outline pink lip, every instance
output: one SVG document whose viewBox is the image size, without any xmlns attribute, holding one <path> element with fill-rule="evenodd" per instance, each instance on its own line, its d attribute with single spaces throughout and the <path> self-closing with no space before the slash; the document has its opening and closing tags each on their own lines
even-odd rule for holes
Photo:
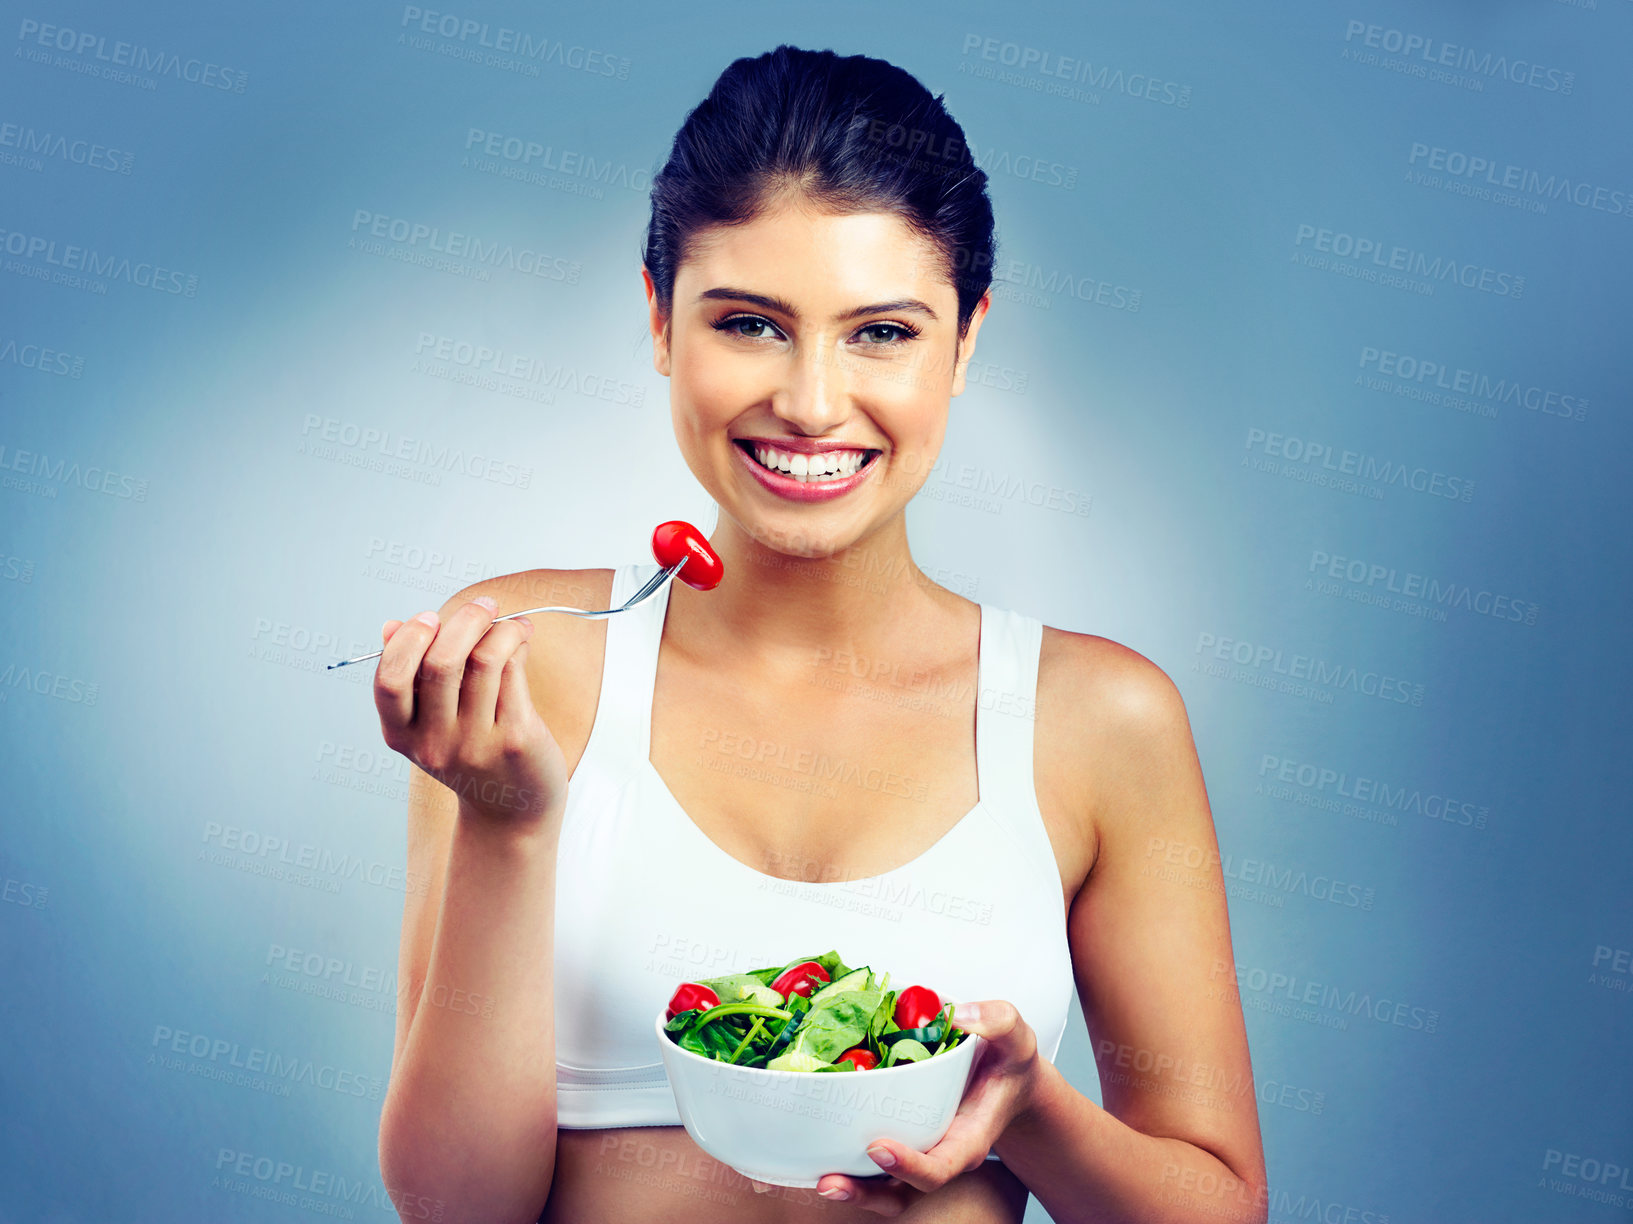
<svg viewBox="0 0 1633 1224">
<path fill-rule="evenodd" d="M 787 500 L 806 502 L 823 502 L 845 495 L 867 479 L 878 462 L 877 458 L 867 462 L 852 476 L 821 482 L 801 482 L 793 477 L 766 469 L 742 446 L 733 445 L 743 463 L 767 490 Z M 801 445 L 783 440 L 764 440 L 763 444 L 790 451 L 813 453 L 836 450 L 875 450 L 851 445 L 817 444 L 805 442 Z"/>
</svg>

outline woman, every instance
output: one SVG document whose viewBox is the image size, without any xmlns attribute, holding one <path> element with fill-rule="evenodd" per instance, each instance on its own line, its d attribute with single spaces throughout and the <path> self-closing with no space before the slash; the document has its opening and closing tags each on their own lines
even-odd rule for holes
<svg viewBox="0 0 1633 1224">
<path fill-rule="evenodd" d="M 1057 1221 L 1171 1219 L 1180 1204 L 1215 1219 L 1264 1220 L 1263 1157 L 1212 822 L 1183 703 L 1162 670 L 1128 648 L 964 599 L 932 582 L 912 563 L 903 512 L 933 464 L 988 307 L 994 231 L 984 183 L 956 124 L 912 76 L 880 60 L 784 47 L 731 65 L 683 126 L 654 191 L 643 269 L 656 368 L 668 378 L 680 455 L 720 508 L 712 540 L 727 577 L 708 593 L 675 582 L 636 610 L 604 620 L 492 618 L 545 600 L 615 607 L 656 567 L 534 572 L 479 583 L 409 622 L 388 621 L 374 689 L 386 743 L 414 761 L 408 868 L 435 883 L 405 905 L 394 1069 L 380 1127 L 381 1168 L 406 1220 L 440 1200 L 446 1221 L 677 1221 L 857 1219 L 1020 1221 L 1030 1190 Z M 679 1125 L 650 1027 L 676 983 L 835 947 L 851 962 L 898 969 L 962 1002 L 954 1020 L 989 1042 L 950 1131 L 928 1154 L 881 1142 L 879 1177 L 823 1176 L 815 1192 L 750 1184 L 706 1158 Z M 1101 1065 L 1105 1110 L 1074 1089 L 1052 1065 L 1075 988 Z"/>
</svg>

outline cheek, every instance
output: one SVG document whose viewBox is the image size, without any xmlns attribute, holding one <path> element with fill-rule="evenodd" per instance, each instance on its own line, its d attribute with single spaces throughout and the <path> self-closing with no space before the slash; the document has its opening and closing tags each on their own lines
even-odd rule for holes
<svg viewBox="0 0 1633 1224">
<path fill-rule="evenodd" d="M 946 392 L 938 388 L 904 386 L 879 401 L 888 404 L 891 418 L 896 422 L 897 445 L 902 450 L 935 452 L 940 449 L 946 430 L 948 407 Z"/>
<path fill-rule="evenodd" d="M 704 427 L 728 421 L 755 402 L 756 392 L 753 380 L 741 362 L 735 362 L 712 350 L 709 341 L 705 340 L 687 348 L 672 369 L 672 392 L 678 401 L 683 401 L 687 415 Z"/>
</svg>

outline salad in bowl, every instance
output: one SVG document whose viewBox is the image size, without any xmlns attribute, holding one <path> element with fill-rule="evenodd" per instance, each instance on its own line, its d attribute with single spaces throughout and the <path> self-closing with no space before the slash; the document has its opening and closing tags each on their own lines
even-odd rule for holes
<svg viewBox="0 0 1633 1224">
<path fill-rule="evenodd" d="M 823 1174 L 880 1175 L 866 1148 L 883 1137 L 926 1151 L 946 1134 L 971 1075 L 981 1038 L 952 1024 L 953 1003 L 925 984 L 892 987 L 890 973 L 846 965 L 836 950 L 786 963 L 680 984 L 654 1025 L 683 1126 L 705 1152 L 756 1181 L 812 1188 Z"/>
<path fill-rule="evenodd" d="M 952 1002 L 943 1003 L 936 991 L 921 985 L 891 990 L 889 973 L 877 974 L 870 967 L 848 968 L 835 951 L 786 964 L 682 984 L 673 995 L 666 1011 L 665 1033 L 683 1049 L 736 1066 L 793 1071 L 830 1072 L 887 1069 L 899 1063 L 921 1061 L 957 1047 L 967 1034 L 951 1023 Z"/>
</svg>

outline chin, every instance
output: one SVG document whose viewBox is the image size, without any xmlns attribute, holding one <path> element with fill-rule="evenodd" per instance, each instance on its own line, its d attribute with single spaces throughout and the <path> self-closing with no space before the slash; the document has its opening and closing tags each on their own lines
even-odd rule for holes
<svg viewBox="0 0 1633 1224">
<path fill-rule="evenodd" d="M 831 556 L 856 542 L 857 537 L 853 530 L 839 523 L 819 523 L 810 511 L 776 514 L 731 512 L 722 505 L 722 512 L 730 515 L 746 536 L 768 549 L 791 558 L 818 560 Z"/>
</svg>

